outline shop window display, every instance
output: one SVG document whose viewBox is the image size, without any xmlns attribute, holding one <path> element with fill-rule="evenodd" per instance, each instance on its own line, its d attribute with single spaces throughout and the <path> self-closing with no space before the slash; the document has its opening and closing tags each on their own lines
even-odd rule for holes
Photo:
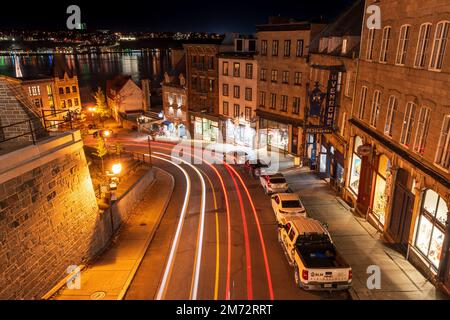
<svg viewBox="0 0 450 320">
<path fill-rule="evenodd" d="M 388 200 L 390 192 L 392 180 L 391 177 L 391 170 L 390 172 L 391 165 L 390 161 L 387 156 L 381 155 L 379 159 L 379 163 L 378 168 L 376 175 L 376 181 L 372 211 L 375 216 L 380 223 L 384 225 L 385 221 L 386 207 Z"/>
<path fill-rule="evenodd" d="M 448 212 L 448 208 L 445 200 L 432 190 L 427 190 L 424 195 L 422 206 L 418 222 L 417 232 L 415 242 L 415 246 L 432 264 L 437 269 L 439 266 L 445 235 L 444 230 Z"/>
<path fill-rule="evenodd" d="M 357 136 L 356 136 L 353 150 L 352 163 L 350 174 L 350 188 L 357 196 L 359 186 L 362 160 L 357 154 L 357 148 L 363 144 L 361 137 Z"/>
</svg>

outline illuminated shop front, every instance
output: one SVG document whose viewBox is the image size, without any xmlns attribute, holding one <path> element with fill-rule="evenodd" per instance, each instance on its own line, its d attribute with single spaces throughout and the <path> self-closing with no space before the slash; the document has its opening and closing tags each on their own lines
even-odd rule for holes
<svg viewBox="0 0 450 320">
<path fill-rule="evenodd" d="M 254 146 L 254 141 L 256 134 L 255 128 L 252 128 L 250 123 L 246 122 L 238 123 L 240 122 L 235 122 L 230 119 L 225 121 L 226 127 L 226 142 L 228 143 L 241 145 L 246 146 L 253 148 Z"/>
<path fill-rule="evenodd" d="M 352 192 L 356 195 L 358 195 L 358 192 L 361 175 L 362 161 L 362 160 L 357 153 L 357 151 L 358 147 L 363 145 L 363 141 L 362 141 L 361 137 L 357 136 L 353 139 L 355 139 L 354 144 L 352 155 L 351 168 L 350 173 L 349 186 Z"/>
<path fill-rule="evenodd" d="M 206 141 L 217 141 L 218 137 L 219 130 L 218 129 L 218 121 L 214 121 L 203 117 L 193 116 L 191 116 L 191 122 L 193 119 L 194 133 L 194 138 L 197 139 L 202 139 Z"/>
<path fill-rule="evenodd" d="M 386 219 L 386 214 L 387 206 L 392 184 L 391 163 L 389 159 L 386 155 L 382 154 L 379 157 L 377 170 L 375 176 L 375 185 L 374 190 L 373 203 L 371 212 L 375 220 L 376 224 L 382 227 L 385 223 Z"/>
<path fill-rule="evenodd" d="M 260 147 L 268 146 L 276 148 L 282 151 L 288 151 L 289 141 L 289 128 L 287 124 L 285 124 L 261 118 L 260 121 L 259 139 L 260 143 Z"/>
<path fill-rule="evenodd" d="M 445 237 L 446 224 L 448 217 L 448 208 L 445 199 L 439 196 L 435 191 L 429 189 L 424 192 L 420 212 L 417 223 L 414 246 L 427 261 L 431 263 L 432 268 L 436 271 L 439 269 L 440 263 L 443 256 L 444 241 Z"/>
</svg>

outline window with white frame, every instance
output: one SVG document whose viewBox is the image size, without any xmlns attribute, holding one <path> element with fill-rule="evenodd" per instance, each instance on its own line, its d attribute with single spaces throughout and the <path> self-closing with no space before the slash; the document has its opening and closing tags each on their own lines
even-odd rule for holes
<svg viewBox="0 0 450 320">
<path fill-rule="evenodd" d="M 391 95 L 389 98 L 385 123 L 384 134 L 390 137 L 392 137 L 392 130 L 394 123 L 395 117 L 397 110 L 397 99 L 395 96 Z"/>
<path fill-rule="evenodd" d="M 234 114 L 233 114 L 235 118 L 240 117 L 240 105 L 238 104 L 234 104 Z"/>
<path fill-rule="evenodd" d="M 271 93 L 270 95 L 271 97 L 271 101 L 270 108 L 272 109 L 276 109 L 276 95 L 275 93 Z"/>
<path fill-rule="evenodd" d="M 448 33 L 449 35 L 450 21 L 443 21 L 438 23 L 436 28 L 434 40 L 432 53 L 430 61 L 430 70 L 441 70 L 442 68 L 443 62 L 445 55 L 447 43 Z"/>
<path fill-rule="evenodd" d="M 377 122 L 381 106 L 381 93 L 379 90 L 375 90 L 373 96 L 371 112 L 370 119 L 370 125 L 374 127 L 378 126 L 377 125 Z"/>
<path fill-rule="evenodd" d="M 421 107 L 419 115 L 416 133 L 414 147 L 414 152 L 419 153 L 417 154 L 423 155 L 425 147 L 427 135 L 428 134 L 430 119 L 430 115 L 431 111 L 429 108 L 425 107 Z"/>
<path fill-rule="evenodd" d="M 450 115 L 447 115 L 444 119 L 440 135 L 439 142 L 436 154 L 435 163 L 441 167 L 448 170 L 450 167 Z"/>
<path fill-rule="evenodd" d="M 350 71 L 349 70 L 346 74 L 345 92 L 345 96 L 350 97 L 350 90 L 351 82 L 352 72 Z"/>
<path fill-rule="evenodd" d="M 411 142 L 411 138 L 412 130 L 414 126 L 415 116 L 416 106 L 417 105 L 412 102 L 408 102 L 406 108 L 404 116 L 401 135 L 400 139 L 400 143 L 406 147 L 409 148 Z"/>
<path fill-rule="evenodd" d="M 282 95 L 281 98 L 281 107 L 280 111 L 285 112 L 287 112 L 288 104 L 288 96 L 286 95 Z"/>
<path fill-rule="evenodd" d="M 344 38 L 342 41 L 342 45 L 341 54 L 345 55 L 347 52 L 348 39 Z"/>
<path fill-rule="evenodd" d="M 363 119 L 364 118 L 365 108 L 367 93 L 368 88 L 364 86 L 361 88 L 361 92 L 359 104 L 358 117 L 359 119 Z"/>
<path fill-rule="evenodd" d="M 389 46 L 390 39 L 391 33 L 391 28 L 390 26 L 386 26 L 383 30 L 381 46 L 379 61 L 385 63 L 383 62 L 387 62 Z"/>
<path fill-rule="evenodd" d="M 227 101 L 223 101 L 223 115 L 228 116 L 229 114 L 229 103 Z"/>
<path fill-rule="evenodd" d="M 266 104 L 266 92 L 264 91 L 260 91 L 259 94 L 259 106 L 265 108 Z"/>
<path fill-rule="evenodd" d="M 426 64 L 426 54 L 430 39 L 432 24 L 430 23 L 425 23 L 420 26 L 420 30 L 419 35 L 415 58 L 414 67 L 420 68 L 424 68 Z"/>
<path fill-rule="evenodd" d="M 374 28 L 370 28 L 368 33 L 368 37 L 366 51 L 366 60 L 372 60 L 373 56 L 373 51 L 375 36 L 375 30 Z"/>
<path fill-rule="evenodd" d="M 409 25 L 403 25 L 400 30 L 399 40 L 398 45 L 397 51 L 396 64 L 400 65 L 404 65 L 406 61 L 408 45 L 409 43 L 410 34 L 411 26 Z"/>
</svg>

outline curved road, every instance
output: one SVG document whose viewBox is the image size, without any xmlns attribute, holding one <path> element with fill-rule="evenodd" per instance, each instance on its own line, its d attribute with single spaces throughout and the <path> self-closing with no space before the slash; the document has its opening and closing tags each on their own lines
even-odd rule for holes
<svg viewBox="0 0 450 320">
<path fill-rule="evenodd" d="M 124 299 L 195 299 L 206 300 L 217 299 L 248 300 L 291 299 L 299 300 L 312 299 L 349 299 L 348 292 L 307 292 L 296 287 L 293 278 L 293 270 L 288 264 L 277 238 L 277 227 L 270 203 L 270 199 L 264 193 L 257 179 L 249 178 L 239 167 L 221 164 L 212 165 L 206 162 L 199 164 L 191 165 L 178 161 L 170 156 L 174 145 L 161 142 L 152 142 L 153 164 L 165 170 L 175 177 L 175 189 L 164 216 Z M 148 153 L 147 141 L 137 138 L 112 139 L 108 141 L 120 141 L 126 150 L 144 153 Z M 185 198 L 189 198 L 183 218 L 182 214 Z M 206 210 L 202 211 L 202 200 L 204 196 Z M 90 144 L 90 140 L 86 138 L 85 143 Z M 203 182 L 205 187 L 203 195 Z"/>
</svg>

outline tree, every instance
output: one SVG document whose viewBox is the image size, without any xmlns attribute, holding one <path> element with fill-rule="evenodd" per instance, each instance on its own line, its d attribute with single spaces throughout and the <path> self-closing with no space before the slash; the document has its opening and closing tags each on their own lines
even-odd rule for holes
<svg viewBox="0 0 450 320">
<path fill-rule="evenodd" d="M 111 111 L 107 105 L 106 103 L 105 96 L 100 86 L 97 90 L 93 95 L 94 100 L 95 99 L 97 111 L 102 122 L 103 123 L 104 118 L 109 118 L 111 115 Z"/>
<path fill-rule="evenodd" d="M 97 144 L 95 148 L 96 150 L 93 154 L 101 159 L 102 169 L 102 174 L 105 172 L 104 169 L 103 157 L 108 154 L 108 152 L 105 141 L 103 138 L 104 137 L 99 136 L 97 139 Z"/>
</svg>

